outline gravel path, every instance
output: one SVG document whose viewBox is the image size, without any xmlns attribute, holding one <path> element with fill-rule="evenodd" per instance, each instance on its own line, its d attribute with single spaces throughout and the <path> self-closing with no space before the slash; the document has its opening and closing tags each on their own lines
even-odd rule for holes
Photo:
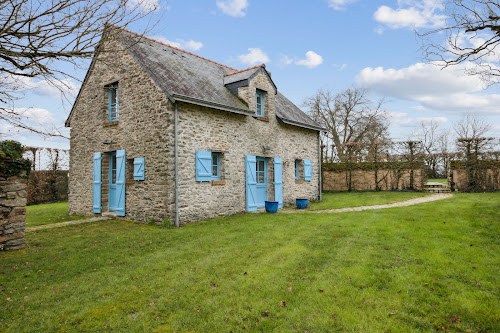
<svg viewBox="0 0 500 333">
<path fill-rule="evenodd" d="M 281 211 L 280 213 L 336 213 L 349 212 L 369 210 L 384 209 L 389 208 L 409 206 L 422 203 L 435 201 L 445 199 L 452 197 L 452 194 L 446 193 L 442 193 L 429 196 L 411 199 L 405 201 L 388 204 L 367 206 L 352 207 L 336 209 L 324 210 L 300 210 L 296 209 L 286 210 Z"/>
<path fill-rule="evenodd" d="M 70 221 L 50 224 L 31 227 L 26 227 L 25 231 L 34 231 L 53 228 L 62 227 L 70 225 L 74 225 L 93 222 L 111 219 L 108 217 L 92 217 L 92 218 L 77 220 Z"/>
<path fill-rule="evenodd" d="M 364 206 L 325 210 L 308 210 L 286 209 L 279 212 L 281 213 L 337 213 L 369 210 L 384 209 L 389 208 L 409 206 L 422 203 L 435 201 L 445 199 L 452 197 L 452 194 L 437 194 L 429 196 L 422 197 L 394 203 L 381 205 Z M 26 227 L 26 231 L 34 231 L 54 228 L 93 222 L 101 221 L 110 219 L 110 217 L 94 217 L 92 218 L 64 222 L 30 227 Z"/>
</svg>

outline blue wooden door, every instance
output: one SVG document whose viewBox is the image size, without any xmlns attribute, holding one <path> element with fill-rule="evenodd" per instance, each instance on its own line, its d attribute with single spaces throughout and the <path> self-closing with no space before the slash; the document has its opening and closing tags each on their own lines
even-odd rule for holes
<svg viewBox="0 0 500 333">
<path fill-rule="evenodd" d="M 109 210 L 111 211 L 115 211 L 117 202 L 116 199 L 116 182 L 117 176 L 116 169 L 117 165 L 116 160 L 116 152 L 111 152 L 110 154 L 109 167 Z"/>
<path fill-rule="evenodd" d="M 282 170 L 282 159 L 278 157 L 274 157 L 274 186 L 275 198 L 274 200 L 278 202 L 278 207 L 281 208 L 283 207 L 283 191 Z"/>
<path fill-rule="evenodd" d="M 245 155 L 245 163 L 246 185 L 246 210 L 249 212 L 256 211 L 257 207 L 256 200 L 256 157 L 251 155 Z"/>
<path fill-rule="evenodd" d="M 267 166 L 266 159 L 257 157 L 256 160 L 256 201 L 257 207 L 264 207 L 267 199 Z"/>
<path fill-rule="evenodd" d="M 126 177 L 125 173 L 126 169 L 126 161 L 125 150 L 118 150 L 116 153 L 116 194 L 115 192 L 116 200 L 116 207 L 115 211 L 117 216 L 125 216 L 125 183 Z"/>
</svg>

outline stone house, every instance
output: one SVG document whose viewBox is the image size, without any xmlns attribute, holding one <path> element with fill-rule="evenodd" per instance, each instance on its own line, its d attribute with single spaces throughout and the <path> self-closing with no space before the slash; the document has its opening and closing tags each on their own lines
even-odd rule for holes
<svg viewBox="0 0 500 333">
<path fill-rule="evenodd" d="M 69 212 L 77 214 L 115 214 L 136 221 L 163 220 L 167 218 L 178 224 L 197 221 L 211 217 L 256 210 L 264 205 L 264 200 L 278 201 L 280 207 L 294 203 L 296 198 L 318 199 L 321 195 L 319 135 L 322 128 L 279 92 L 271 76 L 264 65 L 238 70 L 122 29 L 110 28 L 101 41 L 100 52 L 94 57 L 66 123 L 71 128 L 70 151 Z"/>
</svg>

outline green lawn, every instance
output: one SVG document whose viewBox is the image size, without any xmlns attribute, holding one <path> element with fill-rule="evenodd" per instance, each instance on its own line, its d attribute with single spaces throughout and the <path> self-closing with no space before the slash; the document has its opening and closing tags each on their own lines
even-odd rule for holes
<svg viewBox="0 0 500 333">
<path fill-rule="evenodd" d="M 409 207 L 338 214 L 244 214 L 197 223 L 177 229 L 166 229 L 120 221 L 106 221 L 27 233 L 27 250 L 13 253 L 0 253 L 0 332 L 69 331 L 167 332 L 171 331 L 224 332 L 258 331 L 269 332 L 434 332 L 438 329 L 450 332 L 500 332 L 500 326 L 500 208 L 500 193 L 456 194 L 453 198 Z"/>
<path fill-rule="evenodd" d="M 58 202 L 60 203 L 55 203 L 35 205 L 26 207 L 26 226 L 31 227 L 41 225 L 56 223 L 84 218 L 86 216 L 68 216 L 68 202 Z"/>
<path fill-rule="evenodd" d="M 336 209 L 340 208 L 365 206 L 394 203 L 411 199 L 430 195 L 430 193 L 422 192 L 392 192 L 385 191 L 381 192 L 329 192 L 323 193 L 323 197 L 321 202 L 314 202 L 309 205 L 310 209 L 315 210 Z"/>
<path fill-rule="evenodd" d="M 439 178 L 437 179 L 427 179 L 427 182 L 437 182 L 441 183 L 446 184 L 448 183 L 448 179 L 446 178 Z"/>
</svg>

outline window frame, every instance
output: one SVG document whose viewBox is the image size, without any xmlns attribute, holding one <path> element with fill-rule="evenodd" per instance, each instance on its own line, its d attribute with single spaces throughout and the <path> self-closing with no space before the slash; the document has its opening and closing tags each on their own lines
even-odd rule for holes
<svg viewBox="0 0 500 333">
<path fill-rule="evenodd" d="M 114 82 L 114 83 L 108 85 L 107 87 L 109 91 L 108 93 L 109 97 L 108 96 L 109 101 L 108 108 L 108 120 L 111 122 L 118 121 L 119 119 L 119 87 L 118 82 Z M 115 92 L 115 96 L 114 103 L 113 102 L 113 91 Z M 115 111 L 113 117 L 113 106 Z"/>
<path fill-rule="evenodd" d="M 216 152 L 213 152 L 211 153 L 212 159 L 211 165 L 212 169 L 212 174 L 211 178 L 214 180 L 220 180 L 220 153 Z M 216 167 L 216 171 L 217 171 L 216 175 L 214 175 L 214 167 Z M 216 164 L 214 164 L 214 157 L 216 157 Z"/>
<path fill-rule="evenodd" d="M 263 91 L 257 89 L 256 92 L 256 116 L 259 117 L 264 117 L 264 95 Z M 260 109 L 259 106 L 258 100 L 260 96 Z"/>
</svg>

